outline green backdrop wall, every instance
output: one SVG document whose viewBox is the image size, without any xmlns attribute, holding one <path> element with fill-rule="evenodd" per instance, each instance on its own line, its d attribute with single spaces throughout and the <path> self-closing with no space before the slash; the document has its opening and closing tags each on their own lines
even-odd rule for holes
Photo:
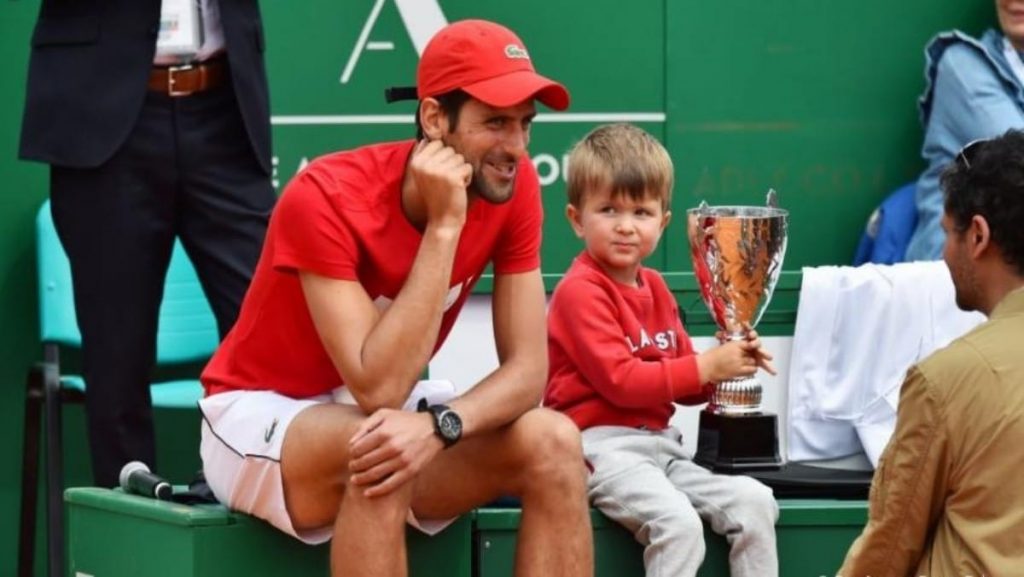
<svg viewBox="0 0 1024 577">
<path fill-rule="evenodd" d="M 618 0 L 497 2 L 492 0 L 307 0 L 303 2 L 263 0 L 271 90 L 277 186 L 282 186 L 307 160 L 327 151 L 411 135 L 412 104 L 385 105 L 382 88 L 412 83 L 421 42 L 442 22 L 477 16 L 502 22 L 521 33 L 539 70 L 568 84 L 574 104 L 565 115 L 542 111 L 534 130 L 531 154 L 543 180 L 547 218 L 543 265 L 552 283 L 580 247 L 563 220 L 565 150 L 596 124 L 616 120 L 634 121 L 664 140 L 671 151 L 677 169 L 674 208 L 678 213 L 706 198 L 711 204 L 760 204 L 766 189 L 773 186 L 792 215 L 787 272 L 806 265 L 848 262 L 866 216 L 886 192 L 915 177 L 921 166 L 915 100 L 922 87 L 923 45 L 935 31 L 958 27 L 977 34 L 993 20 L 992 1 L 929 0 L 838 2 L 830 0 L 721 0 L 714 2 L 671 0 L 623 3 Z M 39 0 L 0 1 L 0 51 L 5 63 L 0 96 L 0 417 L 0 574 L 13 574 L 16 554 L 24 370 L 38 355 L 32 221 L 48 187 L 45 167 L 16 160 L 29 37 Z M 166 475 L 183 482 L 197 466 L 195 415 L 159 414 L 161 457 Z M 685 234 L 678 219 L 651 264 L 675 273 L 689 270 Z M 71 483 L 88 481 L 80 412 L 69 410 L 67 428 Z"/>
</svg>

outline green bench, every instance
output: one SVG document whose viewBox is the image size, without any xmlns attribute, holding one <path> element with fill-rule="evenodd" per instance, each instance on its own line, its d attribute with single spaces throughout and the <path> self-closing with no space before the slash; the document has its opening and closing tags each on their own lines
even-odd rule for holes
<svg viewBox="0 0 1024 577">
<path fill-rule="evenodd" d="M 97 488 L 74 488 L 66 491 L 69 575 L 80 577 L 168 577 L 328 576 L 328 545 L 310 547 L 282 534 L 263 522 L 216 505 L 184 506 Z M 428 537 L 410 529 L 408 541 L 411 577 L 511 577 L 520 510 L 483 508 L 464 516 L 436 537 Z M 815 577 L 834 574 L 851 542 L 858 535 L 866 520 L 865 501 L 781 500 L 780 520 L 777 527 L 781 574 L 790 577 Z M 592 517 L 595 540 L 596 577 L 643 577 L 642 550 L 629 533 L 594 510 Z M 707 557 L 700 573 L 701 577 L 728 576 L 728 550 L 724 538 L 708 533 Z"/>
<path fill-rule="evenodd" d="M 867 501 L 808 500 L 784 499 L 779 501 L 781 515 L 776 527 L 781 576 L 787 577 L 818 577 L 835 575 L 851 543 L 860 533 L 866 521 Z M 513 572 L 512 562 L 520 513 L 519 509 L 480 509 L 474 512 L 475 564 L 475 577 L 511 577 Z M 595 577 L 643 577 L 642 548 L 625 529 L 597 512 L 592 510 L 595 552 Z M 729 577 L 728 546 L 724 538 L 705 529 L 707 549 L 704 563 L 698 575 L 702 577 Z"/>
<path fill-rule="evenodd" d="M 253 517 L 231 512 L 219 505 L 188 506 L 126 494 L 118 490 L 95 488 L 73 488 L 66 491 L 68 542 L 67 561 L 69 577 L 325 577 L 329 575 L 329 545 L 308 546 Z M 464 516 L 432 539 L 412 529 L 408 539 L 410 564 L 414 567 L 410 577 L 471 577 L 472 516 Z"/>
</svg>

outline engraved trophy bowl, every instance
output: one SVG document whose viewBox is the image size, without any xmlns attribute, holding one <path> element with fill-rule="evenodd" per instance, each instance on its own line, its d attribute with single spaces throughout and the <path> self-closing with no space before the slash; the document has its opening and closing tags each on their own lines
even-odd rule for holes
<svg viewBox="0 0 1024 577">
<path fill-rule="evenodd" d="M 705 203 L 687 211 L 688 235 L 694 270 L 704 302 L 718 326 L 729 340 L 743 340 L 746 327 L 754 328 L 768 305 L 780 274 L 787 243 L 788 211 L 776 207 L 774 190 L 768 192 L 768 206 L 709 206 Z M 698 441 L 698 461 L 702 458 L 716 469 L 744 468 L 744 464 L 763 468 L 779 465 L 775 416 L 764 414 L 761 409 L 762 386 L 754 376 L 713 383 L 708 405 L 701 415 L 701 437 Z M 756 440 L 724 439 L 724 435 L 745 436 L 758 433 L 774 438 L 774 451 L 767 443 L 755 451 Z M 737 449 L 739 453 L 721 463 L 723 445 Z M 702 444 L 707 452 L 713 440 L 715 455 L 700 455 Z"/>
</svg>

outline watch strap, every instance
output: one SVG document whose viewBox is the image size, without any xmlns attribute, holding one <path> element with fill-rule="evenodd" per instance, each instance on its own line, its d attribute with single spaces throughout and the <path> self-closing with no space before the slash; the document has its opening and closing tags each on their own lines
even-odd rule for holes
<svg viewBox="0 0 1024 577">
<path fill-rule="evenodd" d="M 438 438 L 441 439 L 446 449 L 458 442 L 458 438 L 452 439 L 446 437 L 442 430 L 441 417 L 446 412 L 451 412 L 450 407 L 442 404 L 430 405 L 426 398 L 421 398 L 417 404 L 417 412 L 429 412 L 432 417 L 434 425 L 434 431 Z M 453 415 L 456 413 L 452 412 Z"/>
</svg>

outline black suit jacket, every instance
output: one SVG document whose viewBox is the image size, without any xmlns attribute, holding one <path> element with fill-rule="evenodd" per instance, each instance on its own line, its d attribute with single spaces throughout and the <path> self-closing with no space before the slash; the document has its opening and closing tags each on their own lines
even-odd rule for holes
<svg viewBox="0 0 1024 577">
<path fill-rule="evenodd" d="M 33 36 L 19 157 L 55 165 L 79 168 L 96 167 L 109 159 L 122 144 L 136 122 L 144 100 L 148 75 L 152 65 L 159 22 L 160 0 L 43 0 Z M 268 89 L 263 59 L 264 38 L 257 0 L 218 0 L 234 89 L 251 144 L 260 163 L 269 175 L 271 169 Z"/>
</svg>

